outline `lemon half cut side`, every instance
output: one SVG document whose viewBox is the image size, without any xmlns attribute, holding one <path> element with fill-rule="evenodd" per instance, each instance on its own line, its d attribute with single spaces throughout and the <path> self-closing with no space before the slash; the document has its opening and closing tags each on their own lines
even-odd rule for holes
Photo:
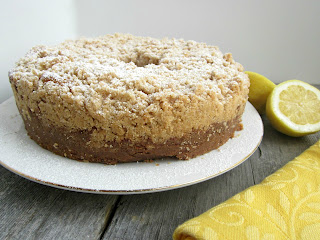
<svg viewBox="0 0 320 240">
<path fill-rule="evenodd" d="M 266 114 L 272 126 L 279 131 L 290 136 L 297 137 L 306 135 L 320 131 L 320 91 L 309 84 L 299 80 L 288 80 L 276 86 L 268 97 L 266 107 Z"/>
</svg>

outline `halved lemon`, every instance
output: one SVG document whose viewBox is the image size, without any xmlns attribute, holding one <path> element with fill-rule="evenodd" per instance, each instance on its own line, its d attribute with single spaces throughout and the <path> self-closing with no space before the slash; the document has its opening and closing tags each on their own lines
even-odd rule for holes
<svg viewBox="0 0 320 240">
<path fill-rule="evenodd" d="M 246 71 L 245 73 L 247 74 L 250 80 L 250 84 L 248 98 L 249 102 L 255 107 L 260 114 L 264 114 L 265 112 L 266 106 L 266 102 L 269 95 L 272 91 L 276 85 L 270 80 L 267 78 L 259 74 L 254 72 Z"/>
<path fill-rule="evenodd" d="M 288 80 L 276 86 L 267 99 L 266 108 L 266 114 L 271 123 L 274 128 L 283 133 L 290 136 L 297 137 L 314 133 L 320 130 L 320 91 L 309 84 L 299 80 Z"/>
</svg>

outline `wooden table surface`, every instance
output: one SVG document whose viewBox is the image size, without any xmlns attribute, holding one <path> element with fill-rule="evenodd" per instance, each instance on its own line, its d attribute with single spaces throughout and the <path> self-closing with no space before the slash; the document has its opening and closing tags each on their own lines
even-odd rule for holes
<svg viewBox="0 0 320 240">
<path fill-rule="evenodd" d="M 224 174 L 207 181 L 179 189 L 161 192 L 136 195 L 104 195 L 74 192 L 54 188 L 27 180 L 15 174 L 0 166 L 0 239 L 125 239 L 172 239 L 172 234 L 175 228 L 187 220 L 196 216 L 213 207 L 252 185 L 259 183 L 266 177 L 284 165 L 320 139 L 320 132 L 315 134 L 299 138 L 288 137 L 274 130 L 270 125 L 266 117 L 262 116 L 264 127 L 264 137 L 257 151 L 246 161 L 232 170 Z"/>
</svg>

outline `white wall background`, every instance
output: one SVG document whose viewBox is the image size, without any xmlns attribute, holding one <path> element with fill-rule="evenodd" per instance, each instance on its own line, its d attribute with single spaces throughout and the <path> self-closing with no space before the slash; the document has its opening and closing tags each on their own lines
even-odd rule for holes
<svg viewBox="0 0 320 240">
<path fill-rule="evenodd" d="M 75 5 L 74 1 L 68 0 L 56 0 L 52 1 L 48 0 L 17 0 L 5 1 L 1 0 L 0 15 L 0 103 L 12 96 L 12 93 L 8 78 L 8 71 L 13 67 L 15 62 L 27 52 L 32 46 L 40 44 L 56 44 L 68 38 L 74 38 L 77 36 L 76 31 L 77 27 L 76 26 Z"/>
<path fill-rule="evenodd" d="M 31 47 L 38 44 L 54 44 L 64 40 L 81 36 L 93 37 L 110 33 L 121 32 L 130 33 L 142 36 L 163 37 L 172 37 L 196 40 L 219 46 L 223 52 L 232 52 L 234 57 L 238 62 L 242 63 L 246 70 L 256 71 L 266 76 L 276 83 L 291 79 L 298 79 L 315 84 L 320 84 L 320 76 L 318 72 L 320 67 L 320 1 L 300 0 L 263 0 L 220 1 L 200 0 L 195 1 L 181 0 L 164 0 L 160 1 L 136 0 L 117 1 L 94 0 L 90 1 L 84 0 L 40 0 L 22 1 L 15 0 L 11 1 L 3 1 L 0 11 L 1 51 L 0 58 L 0 102 L 12 95 L 8 81 L 7 72 L 13 66 L 15 61 L 20 57 Z"/>
</svg>

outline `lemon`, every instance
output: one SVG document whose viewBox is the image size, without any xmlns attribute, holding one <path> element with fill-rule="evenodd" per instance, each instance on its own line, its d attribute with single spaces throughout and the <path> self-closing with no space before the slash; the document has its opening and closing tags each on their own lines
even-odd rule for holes
<svg viewBox="0 0 320 240">
<path fill-rule="evenodd" d="M 272 126 L 279 131 L 289 136 L 298 137 L 314 133 L 320 130 L 320 91 L 316 88 L 300 80 L 288 80 L 276 86 L 267 99 L 266 112 L 268 118 Z"/>
<path fill-rule="evenodd" d="M 265 77 L 259 74 L 254 72 L 247 71 L 244 73 L 248 74 L 250 80 L 249 95 L 248 93 L 249 98 L 249 102 L 255 107 L 260 114 L 264 114 L 265 112 L 267 98 L 274 88 L 276 86 L 272 81 Z"/>
</svg>

